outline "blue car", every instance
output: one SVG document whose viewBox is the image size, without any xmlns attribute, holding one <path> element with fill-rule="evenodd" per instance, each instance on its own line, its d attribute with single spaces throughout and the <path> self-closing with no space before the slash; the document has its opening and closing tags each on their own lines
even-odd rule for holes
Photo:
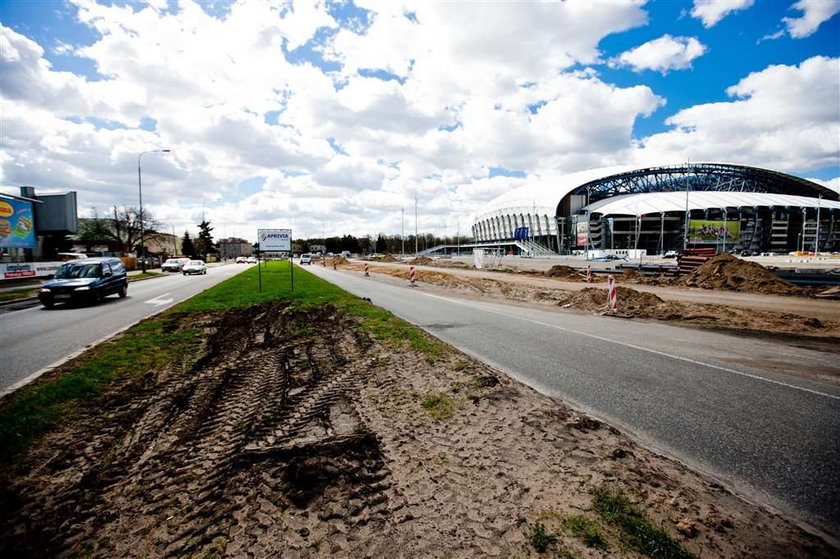
<svg viewBox="0 0 840 559">
<path fill-rule="evenodd" d="M 45 308 L 51 308 L 57 303 L 75 303 L 80 302 L 93 303 L 98 302 L 112 294 L 116 294 L 121 298 L 127 297 L 127 279 L 126 270 L 121 260 L 117 258 L 86 258 L 64 263 L 56 272 L 53 279 L 44 283 L 38 297 Z"/>
</svg>

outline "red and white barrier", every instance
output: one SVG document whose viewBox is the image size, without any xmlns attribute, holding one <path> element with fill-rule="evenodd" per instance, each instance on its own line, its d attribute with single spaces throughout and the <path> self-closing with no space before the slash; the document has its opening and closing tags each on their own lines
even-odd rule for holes
<svg viewBox="0 0 840 559">
<path fill-rule="evenodd" d="M 364 265 L 364 275 L 365 277 L 369 277 L 369 266 L 366 262 Z"/>
<path fill-rule="evenodd" d="M 608 300 L 608 310 L 612 313 L 617 313 L 617 297 L 615 280 L 613 276 L 609 275 L 607 280 Z"/>
<path fill-rule="evenodd" d="M 410 268 L 410 287 L 417 287 L 416 282 L 416 271 L 415 269 L 412 265 Z"/>
<path fill-rule="evenodd" d="M 591 283 L 592 279 L 591 265 L 587 263 L 586 270 L 586 281 L 587 283 Z"/>
</svg>

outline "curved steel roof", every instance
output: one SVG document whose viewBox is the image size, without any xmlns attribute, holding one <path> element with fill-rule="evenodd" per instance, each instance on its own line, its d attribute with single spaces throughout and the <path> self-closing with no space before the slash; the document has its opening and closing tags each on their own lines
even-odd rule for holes
<svg viewBox="0 0 840 559">
<path fill-rule="evenodd" d="M 715 163 L 689 163 L 675 165 L 641 168 L 634 166 L 620 166 L 594 169 L 548 178 L 541 178 L 503 194 L 487 203 L 476 215 L 476 219 L 498 214 L 502 210 L 510 208 L 557 208 L 561 200 L 571 193 L 584 194 L 589 190 L 590 200 L 609 199 L 620 195 L 644 192 L 685 192 L 687 186 L 691 192 L 706 192 L 713 191 L 727 196 L 739 193 L 758 192 L 797 196 L 805 198 L 823 196 L 824 201 L 840 201 L 838 193 L 826 187 L 808 180 L 783 173 L 749 166 Z"/>
</svg>

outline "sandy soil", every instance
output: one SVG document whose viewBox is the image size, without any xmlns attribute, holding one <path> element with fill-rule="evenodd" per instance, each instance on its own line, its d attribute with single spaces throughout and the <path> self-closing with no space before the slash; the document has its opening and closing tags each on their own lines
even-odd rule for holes
<svg viewBox="0 0 840 559">
<path fill-rule="evenodd" d="M 166 556 L 237 557 L 535 557 L 526 534 L 537 521 L 559 537 L 548 551 L 555 556 L 563 548 L 575 557 L 605 557 L 605 553 L 560 528 L 566 515 L 595 515 L 590 511 L 593 487 L 620 489 L 698 557 L 836 557 L 839 551 L 774 515 L 734 497 L 713 481 L 640 447 L 616 431 L 453 351 L 433 361 L 414 351 L 383 346 L 360 334 L 352 321 L 327 306 L 304 313 L 279 302 L 243 311 L 207 315 L 197 324 L 206 331 L 205 355 L 189 370 L 157 370 L 115 387 L 4 473 L 0 497 L 0 554 L 8 557 L 157 557 Z M 611 555 L 632 557 L 615 528 L 598 520 Z M 194 321 L 172 317 L 169 328 L 195 327 Z M 436 420 L 431 417 L 429 402 L 447 402 Z"/>
<path fill-rule="evenodd" d="M 834 301 L 745 293 L 723 294 L 734 298 L 743 305 L 696 303 L 689 297 L 679 297 L 690 292 L 685 289 L 672 289 L 664 295 L 665 288 L 622 281 L 619 277 L 618 294 L 619 312 L 630 317 L 659 320 L 686 325 L 761 333 L 791 334 L 827 340 L 840 340 L 840 303 Z M 606 309 L 607 296 L 603 278 L 595 279 L 596 287 L 586 283 L 585 277 L 574 270 L 555 266 L 554 277 L 543 274 L 512 274 L 458 270 L 445 270 L 427 267 L 417 268 L 418 281 L 475 294 L 509 300 L 540 303 L 571 312 L 601 313 Z M 408 267 L 401 265 L 370 265 L 370 271 L 408 280 Z M 363 269 L 363 264 L 347 262 L 338 269 L 357 271 Z M 703 290 L 714 294 L 720 292 Z"/>
</svg>

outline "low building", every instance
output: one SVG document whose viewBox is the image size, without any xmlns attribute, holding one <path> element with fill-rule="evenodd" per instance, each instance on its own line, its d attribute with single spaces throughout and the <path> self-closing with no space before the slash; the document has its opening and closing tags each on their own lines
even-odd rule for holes
<svg viewBox="0 0 840 559">
<path fill-rule="evenodd" d="M 240 256 L 244 256 L 247 257 L 252 255 L 254 251 L 253 245 L 245 239 L 232 237 L 231 238 L 219 239 L 216 243 L 219 253 L 220 260 L 234 259 Z"/>
</svg>

